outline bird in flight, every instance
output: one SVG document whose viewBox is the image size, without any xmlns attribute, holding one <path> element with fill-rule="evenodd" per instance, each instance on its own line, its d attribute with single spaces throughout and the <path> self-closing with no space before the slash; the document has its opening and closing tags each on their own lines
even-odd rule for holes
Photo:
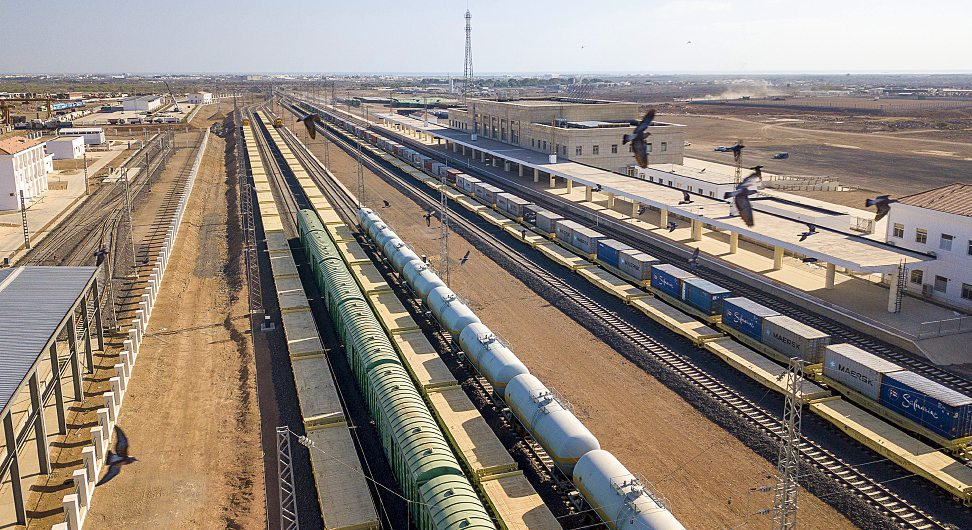
<svg viewBox="0 0 972 530">
<path fill-rule="evenodd" d="M 120 473 L 122 466 L 136 462 L 137 458 L 128 456 L 129 442 L 125 434 L 122 429 L 117 426 L 115 428 L 116 437 L 115 452 L 109 450 L 106 456 L 106 463 L 108 470 L 101 480 L 97 482 L 96 486 L 100 486 L 109 481 Z"/>
<path fill-rule="evenodd" d="M 655 109 L 650 109 L 645 115 L 642 120 L 636 127 L 632 134 L 623 134 L 623 144 L 631 143 L 637 164 L 643 168 L 647 168 L 648 164 L 648 148 L 645 140 L 650 135 L 648 128 L 653 120 L 655 115 Z"/>
<path fill-rule="evenodd" d="M 434 211 L 430 210 L 423 215 L 427 223 L 427 226 L 430 227 L 431 225 L 431 219 L 434 215 Z"/>
<path fill-rule="evenodd" d="M 866 199 L 866 207 L 876 206 L 877 212 L 874 220 L 878 221 L 885 217 L 890 211 L 890 204 L 897 202 L 896 200 L 890 199 L 889 195 L 881 195 L 871 199 Z"/>
<path fill-rule="evenodd" d="M 108 254 L 107 247 L 103 245 L 93 254 L 96 258 L 96 265 L 101 265 L 105 260 Z"/>
<path fill-rule="evenodd" d="M 735 145 L 728 148 L 729 151 L 733 153 L 734 160 L 736 164 L 740 164 L 742 152 L 745 147 L 740 139 Z"/>
<path fill-rule="evenodd" d="M 598 184 L 596 184 L 593 191 L 597 192 L 601 192 L 603 188 L 602 189 L 602 185 Z"/>
<path fill-rule="evenodd" d="M 752 207 L 748 196 L 755 194 L 758 184 L 761 179 L 759 171 L 754 169 L 755 171 L 736 186 L 734 191 L 725 193 L 724 199 L 728 199 L 732 198 L 741 218 L 743 219 L 747 226 L 752 227 L 754 223 Z"/>
<path fill-rule="evenodd" d="M 686 191 L 683 191 L 683 200 L 678 203 L 679 205 L 683 205 L 692 203 L 694 202 L 691 198 L 690 194 Z"/>
<path fill-rule="evenodd" d="M 801 233 L 799 241 L 802 242 L 806 240 L 809 237 L 817 233 L 815 225 L 811 224 L 807 224 L 808 230 Z"/>
<path fill-rule="evenodd" d="M 691 270 L 695 270 L 699 267 L 699 262 L 700 248 L 696 247 L 691 257 L 688 262 Z"/>
<path fill-rule="evenodd" d="M 320 116 L 316 114 L 308 114 L 302 117 L 298 117 L 298 121 L 302 122 L 307 130 L 308 134 L 310 135 L 311 139 L 316 139 L 316 129 L 315 124 L 321 122 Z"/>
<path fill-rule="evenodd" d="M 670 233 L 674 231 L 678 226 L 678 224 L 674 221 L 669 221 L 667 225 L 668 230 Z"/>
<path fill-rule="evenodd" d="M 641 205 L 638 209 L 638 214 L 639 216 L 644 214 L 647 210 L 649 208 L 645 205 Z"/>
<path fill-rule="evenodd" d="M 382 200 L 383 204 L 382 208 L 386 208 L 384 209 L 390 208 L 391 205 L 390 204 L 387 200 Z"/>
<path fill-rule="evenodd" d="M 705 172 L 707 168 L 703 168 L 698 172 L 703 173 Z"/>
<path fill-rule="evenodd" d="M 463 265 L 468 261 L 470 254 L 471 251 L 467 250 L 466 252 L 459 261 L 460 265 Z"/>
</svg>

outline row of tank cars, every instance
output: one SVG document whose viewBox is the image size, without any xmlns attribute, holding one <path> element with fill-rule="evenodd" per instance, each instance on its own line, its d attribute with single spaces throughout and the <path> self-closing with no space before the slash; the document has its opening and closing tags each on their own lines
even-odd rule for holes
<svg viewBox="0 0 972 530">
<path fill-rule="evenodd" d="M 601 449 L 597 439 L 517 357 L 438 276 L 373 210 L 362 208 L 358 214 L 361 226 L 394 270 L 425 305 L 443 329 L 456 340 L 470 363 L 491 386 L 496 397 L 507 405 L 509 410 L 522 426 L 546 451 L 559 471 L 576 486 L 577 490 L 597 512 L 609 527 L 620 529 L 635 528 L 642 529 L 675 530 L 684 528 L 654 493 L 649 490 L 609 452 Z"/>
<path fill-rule="evenodd" d="M 331 320 L 344 347 L 349 364 L 380 437 L 385 454 L 404 496 L 412 502 L 411 514 L 417 527 L 424 529 L 496 529 L 489 514 L 461 468 L 447 441 L 362 292 L 314 210 L 300 210 L 297 215 L 299 236 Z"/>
<path fill-rule="evenodd" d="M 972 442 L 972 398 L 850 344 L 832 344 L 829 335 L 744 297 L 734 297 L 729 290 L 607 236 L 437 161 L 410 148 L 329 113 L 324 113 L 325 120 L 438 178 L 489 207 L 507 214 L 518 222 L 597 263 L 614 274 L 640 286 L 666 302 L 717 327 L 739 341 L 773 359 L 786 364 L 794 356 L 806 363 L 806 372 L 818 382 L 824 383 L 853 401 L 873 411 L 902 428 L 921 435 L 946 448 L 959 450 Z"/>
</svg>

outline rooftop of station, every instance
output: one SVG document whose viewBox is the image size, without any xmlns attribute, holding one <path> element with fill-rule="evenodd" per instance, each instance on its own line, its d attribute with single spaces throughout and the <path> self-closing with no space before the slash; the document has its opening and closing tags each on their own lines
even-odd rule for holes
<svg viewBox="0 0 972 530">
<path fill-rule="evenodd" d="M 972 217 L 972 184 L 956 183 L 896 199 L 899 203 L 957 215 Z"/>
</svg>

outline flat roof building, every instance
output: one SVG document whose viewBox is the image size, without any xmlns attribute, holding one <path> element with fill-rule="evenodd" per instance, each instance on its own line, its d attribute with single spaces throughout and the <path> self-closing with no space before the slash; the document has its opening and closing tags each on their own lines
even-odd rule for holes
<svg viewBox="0 0 972 530">
<path fill-rule="evenodd" d="M 203 105 L 212 103 L 212 94 L 204 91 L 191 94 L 188 97 L 188 103 L 196 105 Z"/>
<path fill-rule="evenodd" d="M 90 144 L 99 145 L 106 142 L 104 129 L 99 127 L 79 127 L 77 128 L 62 128 L 58 130 L 58 135 L 62 137 L 73 136 L 79 136 L 83 138 L 85 144 Z"/>
<path fill-rule="evenodd" d="M 591 100 L 576 101 L 565 98 L 537 98 L 500 101 L 481 99 L 468 99 L 466 109 L 449 109 L 448 126 L 457 130 L 568 160 L 623 174 L 634 175 L 634 167 L 629 145 L 622 145 L 622 136 L 632 131 L 645 112 L 645 108 L 637 103 Z M 684 154 L 684 126 L 655 121 L 650 129 L 649 146 L 649 163 L 681 164 Z"/>
<path fill-rule="evenodd" d="M 122 100 L 123 107 L 125 111 L 153 111 L 162 105 L 163 97 L 156 95 L 145 95 L 147 96 L 130 97 Z"/>
<path fill-rule="evenodd" d="M 78 159 L 83 157 L 85 152 L 85 145 L 83 137 L 79 136 L 69 136 L 65 137 L 59 137 L 46 142 L 45 149 L 48 154 L 52 155 L 53 160 L 59 160 Z"/>
<path fill-rule="evenodd" d="M 47 174 L 53 170 L 53 156 L 45 153 L 45 142 L 38 139 L 31 139 L 23 136 L 0 137 L 0 210 L 17 210 L 20 206 L 20 195 L 22 191 L 25 200 L 30 201 L 37 199 L 48 190 Z"/>
</svg>

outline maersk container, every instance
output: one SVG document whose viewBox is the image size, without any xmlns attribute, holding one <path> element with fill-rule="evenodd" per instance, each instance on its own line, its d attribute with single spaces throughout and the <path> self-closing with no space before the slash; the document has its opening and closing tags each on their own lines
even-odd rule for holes
<svg viewBox="0 0 972 530">
<path fill-rule="evenodd" d="M 622 251 L 633 250 L 631 246 L 612 239 L 603 239 L 597 242 L 597 258 L 605 264 L 615 268 L 620 269 L 619 264 L 619 256 Z"/>
<path fill-rule="evenodd" d="M 532 203 L 515 195 L 507 193 L 502 193 L 497 196 L 497 207 L 514 217 L 519 218 L 524 217 L 524 209 Z"/>
<path fill-rule="evenodd" d="M 683 295 L 682 300 L 697 309 L 710 316 L 721 315 L 722 311 L 723 300 L 732 296 L 730 291 L 707 280 L 699 278 L 690 278 L 683 281 Z"/>
<path fill-rule="evenodd" d="M 582 228 L 573 230 L 571 244 L 586 255 L 596 254 L 597 250 L 597 245 L 600 240 L 606 239 L 606 236 L 590 228 Z"/>
<path fill-rule="evenodd" d="M 824 352 L 823 375 L 827 378 L 837 382 L 861 394 L 874 401 L 878 401 L 880 396 L 882 379 L 886 374 L 901 371 L 902 367 L 894 363 L 867 352 L 850 344 L 841 343 L 826 346 Z"/>
<path fill-rule="evenodd" d="M 466 174 L 457 175 L 457 187 L 459 188 L 468 195 L 474 195 L 476 186 L 482 182 L 478 179 Z"/>
<path fill-rule="evenodd" d="M 779 315 L 778 312 L 743 297 L 724 298 L 723 303 L 722 324 L 742 333 L 758 341 L 762 341 L 762 320 L 766 317 Z"/>
<path fill-rule="evenodd" d="M 536 228 L 547 234 L 552 234 L 556 232 L 556 225 L 562 222 L 566 222 L 563 216 L 547 210 L 541 209 L 536 212 Z"/>
<path fill-rule="evenodd" d="M 437 287 L 430 292 L 426 300 L 427 305 L 440 324 L 442 328 L 450 333 L 454 339 L 458 337 L 462 330 L 471 323 L 481 323 L 480 319 L 464 304 L 452 290 L 447 287 Z"/>
<path fill-rule="evenodd" d="M 576 222 L 568 220 L 562 219 L 556 222 L 555 231 L 557 239 L 567 243 L 572 244 L 574 230 L 583 229 L 584 226 Z"/>
<path fill-rule="evenodd" d="M 922 426 L 947 439 L 963 438 L 972 434 L 972 398 L 910 371 L 900 371 L 886 374 L 881 385 L 880 403 L 889 409 L 905 416 Z"/>
<path fill-rule="evenodd" d="M 487 183 L 479 182 L 481 183 L 476 184 L 475 190 L 475 194 L 478 199 L 488 205 L 496 205 L 497 196 L 504 191 L 503 190 Z"/>
<path fill-rule="evenodd" d="M 778 315 L 764 318 L 762 328 L 762 343 L 781 353 L 788 358 L 797 357 L 806 361 L 811 364 L 823 363 L 825 347 L 831 342 L 829 335 L 786 316 Z"/>
<path fill-rule="evenodd" d="M 589 430 L 569 411 L 563 407 L 550 390 L 532 374 L 523 374 L 511 379 L 506 388 L 505 400 L 519 420 L 547 452 L 554 462 L 567 476 L 571 476 L 575 464 L 584 454 L 600 448 L 599 442 Z"/>
<path fill-rule="evenodd" d="M 472 323 L 462 330 L 459 337 L 459 345 L 479 372 L 488 380 L 496 393 L 500 396 L 504 396 L 507 384 L 515 377 L 530 372 L 512 351 L 499 341 L 495 335 L 486 325 L 479 323 Z"/>
<path fill-rule="evenodd" d="M 650 286 L 676 299 L 682 300 L 683 281 L 695 277 L 694 275 L 688 272 L 669 264 L 664 264 L 651 267 L 650 282 Z"/>
<path fill-rule="evenodd" d="M 645 490 L 648 485 L 642 483 L 609 452 L 599 449 L 587 453 L 579 459 L 573 471 L 573 483 L 611 529 L 620 530 L 685 530 L 684 526 L 653 496 L 653 492 Z"/>
<path fill-rule="evenodd" d="M 512 194 L 507 192 L 503 192 L 496 195 L 496 204 L 497 208 L 503 211 L 506 211 L 508 202 L 511 198 L 516 197 Z"/>
<path fill-rule="evenodd" d="M 432 271 L 427 264 L 422 262 L 421 259 L 416 259 L 406 263 L 403 269 L 403 274 L 408 284 L 412 289 L 422 300 L 426 299 L 433 289 L 445 286 L 441 278 Z"/>
<path fill-rule="evenodd" d="M 653 265 L 660 263 L 658 259 L 646 253 L 632 249 L 620 251 L 618 258 L 619 263 L 618 268 L 623 272 L 639 280 L 650 280 L 650 272 Z"/>
</svg>

